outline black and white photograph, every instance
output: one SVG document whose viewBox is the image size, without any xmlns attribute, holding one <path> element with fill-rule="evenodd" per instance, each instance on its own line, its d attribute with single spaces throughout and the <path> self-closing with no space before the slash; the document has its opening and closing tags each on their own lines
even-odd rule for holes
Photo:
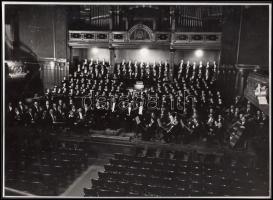
<svg viewBox="0 0 273 200">
<path fill-rule="evenodd" d="M 201 2 L 152 2 L 68 1 L 59 2 L 3 1 L 2 6 L 2 127 L 2 198 L 9 198 L 135 198 L 246 198 L 267 199 L 271 198 L 271 83 L 272 2 L 259 2 Z"/>
</svg>

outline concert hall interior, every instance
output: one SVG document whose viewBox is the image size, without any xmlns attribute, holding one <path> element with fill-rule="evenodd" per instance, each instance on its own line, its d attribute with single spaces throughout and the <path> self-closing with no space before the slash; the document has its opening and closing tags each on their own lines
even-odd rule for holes
<svg viewBox="0 0 273 200">
<path fill-rule="evenodd" d="M 271 196 L 271 151 L 270 95 L 271 39 L 271 3 L 250 4 L 192 3 L 127 3 L 121 4 L 107 3 L 103 4 L 87 3 L 29 3 L 25 4 L 2 2 L 4 14 L 3 31 L 3 107 L 3 188 L 4 196 L 29 197 L 43 196 L 78 197 L 226 197 L 252 197 L 263 198 Z"/>
</svg>

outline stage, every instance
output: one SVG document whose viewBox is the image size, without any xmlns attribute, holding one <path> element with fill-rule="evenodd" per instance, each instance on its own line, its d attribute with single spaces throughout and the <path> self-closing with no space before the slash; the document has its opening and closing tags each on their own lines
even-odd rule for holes
<svg viewBox="0 0 273 200">
<path fill-rule="evenodd" d="M 81 142 L 91 146 L 91 148 L 99 153 L 129 153 L 127 154 L 135 153 L 139 149 L 150 149 L 164 151 L 182 151 L 186 153 L 190 154 L 194 152 L 200 155 L 214 155 L 217 157 L 227 156 L 235 160 L 239 160 L 245 162 L 252 162 L 257 159 L 257 155 L 252 146 L 250 140 L 248 147 L 245 149 L 235 149 L 231 148 L 228 144 L 222 144 L 224 145 L 218 143 L 212 144 L 208 142 L 201 139 L 197 141 L 188 144 L 178 143 L 165 143 L 161 141 L 157 140 L 153 141 L 143 141 L 140 137 L 136 137 L 134 133 L 126 133 L 118 131 L 100 130 L 101 131 L 93 130 L 89 130 L 88 134 L 80 135 L 72 133 L 63 135 L 60 139 L 62 141 L 73 142 Z M 108 134 L 112 131 L 113 134 Z M 114 134 L 118 133 L 118 135 Z"/>
</svg>

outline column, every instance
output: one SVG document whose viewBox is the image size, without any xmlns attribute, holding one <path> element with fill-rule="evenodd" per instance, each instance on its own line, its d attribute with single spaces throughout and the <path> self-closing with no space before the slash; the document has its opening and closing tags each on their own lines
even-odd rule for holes
<svg viewBox="0 0 273 200">
<path fill-rule="evenodd" d="M 112 6 L 109 11 L 109 16 L 110 14 L 109 19 L 110 17 L 109 24 L 109 30 L 112 31 L 113 29 L 113 13 Z"/>
<path fill-rule="evenodd" d="M 113 47 L 111 46 L 109 47 L 110 55 L 110 64 L 109 62 L 110 66 L 110 74 L 113 74 L 114 73 L 115 59 L 115 52 Z"/>
<path fill-rule="evenodd" d="M 236 92 L 238 89 L 238 84 L 239 86 L 238 82 L 239 84 L 240 73 L 241 72 L 237 71 L 236 75 L 235 88 L 234 88 Z"/>
<path fill-rule="evenodd" d="M 128 18 L 127 16 L 125 19 L 125 30 L 128 31 L 129 27 Z"/>
<path fill-rule="evenodd" d="M 175 9 L 172 5 L 170 8 L 170 12 L 171 26 L 171 31 L 174 32 L 175 30 Z"/>
<path fill-rule="evenodd" d="M 69 66 L 69 72 L 70 74 L 73 70 L 73 64 L 74 66 L 73 59 L 73 49 L 70 45 L 69 47 L 69 58 L 70 56 L 69 60 L 70 58 L 69 63 L 70 63 Z"/>
<path fill-rule="evenodd" d="M 174 66 L 174 57 L 175 49 L 170 49 L 170 65 L 169 78 L 172 82 L 173 80 Z"/>
<path fill-rule="evenodd" d="M 170 68 L 169 77 L 170 81 L 173 81 L 174 65 L 174 57 L 175 49 L 173 49 L 172 45 L 173 45 L 175 29 L 175 10 L 173 6 L 170 7 L 170 11 L 171 27 L 171 36 L 170 53 Z"/>
<path fill-rule="evenodd" d="M 243 96 L 244 88 L 244 74 L 245 76 L 244 70 L 239 70 L 239 84 L 237 89 L 239 89 L 237 91 L 238 95 Z"/>
</svg>

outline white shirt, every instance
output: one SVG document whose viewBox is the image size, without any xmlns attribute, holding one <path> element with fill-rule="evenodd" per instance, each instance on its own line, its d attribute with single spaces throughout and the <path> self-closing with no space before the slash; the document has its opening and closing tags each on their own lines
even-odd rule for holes
<svg viewBox="0 0 273 200">
<path fill-rule="evenodd" d="M 55 122 L 55 118 L 53 114 L 51 114 L 51 115 L 53 122 Z"/>
<path fill-rule="evenodd" d="M 33 120 L 33 117 L 30 111 L 29 113 L 31 117 L 31 120 Z"/>
<path fill-rule="evenodd" d="M 140 105 L 138 114 L 141 115 L 143 114 L 143 106 L 141 106 Z"/>
<path fill-rule="evenodd" d="M 131 111 L 131 107 L 128 107 L 128 113 L 130 117 Z"/>
<path fill-rule="evenodd" d="M 79 114 L 80 119 L 83 119 L 82 113 L 80 111 Z"/>
<path fill-rule="evenodd" d="M 115 101 L 112 105 L 112 112 L 114 112 L 115 108 L 115 103 L 116 105 Z"/>
</svg>

